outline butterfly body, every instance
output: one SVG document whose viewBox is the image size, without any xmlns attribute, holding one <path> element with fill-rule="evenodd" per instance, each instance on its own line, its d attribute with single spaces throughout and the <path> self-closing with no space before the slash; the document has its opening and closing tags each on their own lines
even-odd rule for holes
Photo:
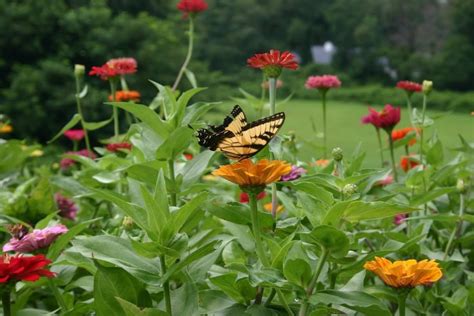
<svg viewBox="0 0 474 316">
<path fill-rule="evenodd" d="M 197 132 L 198 141 L 200 145 L 214 151 L 220 151 L 230 159 L 241 160 L 249 158 L 256 154 L 265 147 L 276 134 L 282 126 L 285 119 L 285 114 L 281 112 L 250 123 L 248 123 L 245 115 L 240 106 L 236 105 L 229 116 L 226 117 L 222 125 L 212 125 L 207 129 L 199 129 Z"/>
</svg>

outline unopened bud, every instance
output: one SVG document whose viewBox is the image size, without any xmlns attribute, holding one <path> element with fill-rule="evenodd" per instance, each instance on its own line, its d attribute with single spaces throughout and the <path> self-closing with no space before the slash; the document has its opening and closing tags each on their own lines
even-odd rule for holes
<svg viewBox="0 0 474 316">
<path fill-rule="evenodd" d="M 424 80 L 422 84 L 422 90 L 425 95 L 429 95 L 431 92 L 433 88 L 433 82 L 431 81 Z"/>
<path fill-rule="evenodd" d="M 342 191 L 344 196 L 350 196 L 355 193 L 357 192 L 357 186 L 354 184 L 348 184 L 344 186 Z"/>
<path fill-rule="evenodd" d="M 458 179 L 457 182 L 456 186 L 457 190 L 461 193 L 465 193 L 466 189 L 464 180 L 462 179 Z"/>
<path fill-rule="evenodd" d="M 134 222 L 132 218 L 128 216 L 125 216 L 123 219 L 122 225 L 125 230 L 131 230 L 133 228 Z"/>
<path fill-rule="evenodd" d="M 332 152 L 333 159 L 336 161 L 341 161 L 343 158 L 343 150 L 339 147 L 337 147 L 333 149 Z"/>
<path fill-rule="evenodd" d="M 85 73 L 85 66 L 80 64 L 75 64 L 74 71 L 75 76 L 78 77 L 83 77 Z"/>
</svg>

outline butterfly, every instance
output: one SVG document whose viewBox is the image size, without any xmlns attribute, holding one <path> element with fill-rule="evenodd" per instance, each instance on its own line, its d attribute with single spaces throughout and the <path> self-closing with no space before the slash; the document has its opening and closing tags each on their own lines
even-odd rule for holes
<svg viewBox="0 0 474 316">
<path fill-rule="evenodd" d="M 276 134 L 284 123 L 285 117 L 284 111 L 273 115 L 248 123 L 245 114 L 238 104 L 233 109 L 230 115 L 225 118 L 222 125 L 210 125 L 208 129 L 199 129 L 197 132 L 198 143 L 202 146 L 214 151 L 221 151 L 227 158 L 235 160 L 241 160 L 249 158 L 256 154 L 265 147 Z"/>
</svg>

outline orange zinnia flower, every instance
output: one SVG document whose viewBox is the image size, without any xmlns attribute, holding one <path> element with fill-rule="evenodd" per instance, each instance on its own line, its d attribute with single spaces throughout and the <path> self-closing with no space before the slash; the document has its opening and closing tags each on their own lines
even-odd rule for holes
<svg viewBox="0 0 474 316">
<path fill-rule="evenodd" d="M 264 209 L 268 212 L 272 212 L 272 203 L 270 202 L 265 204 L 264 205 Z M 284 209 L 285 208 L 281 205 L 278 205 L 276 211 L 277 214 L 280 214 Z"/>
<path fill-rule="evenodd" d="M 11 133 L 13 130 L 12 126 L 8 124 L 0 124 L 0 133 Z"/>
<path fill-rule="evenodd" d="M 403 171 L 404 170 L 406 172 L 415 167 L 419 165 L 419 162 L 418 162 L 414 160 L 409 156 L 402 156 L 400 161 L 400 165 Z"/>
<path fill-rule="evenodd" d="M 330 162 L 330 160 L 326 159 L 318 159 L 320 160 L 316 160 L 314 164 L 315 166 L 324 168 L 328 166 Z"/>
<path fill-rule="evenodd" d="M 126 91 L 120 90 L 115 93 L 115 101 L 119 102 L 132 101 L 136 101 L 136 102 L 140 101 L 140 97 L 141 97 L 140 93 L 137 91 Z M 109 101 L 114 101 L 112 95 L 109 95 Z"/>
<path fill-rule="evenodd" d="M 391 262 L 390 260 L 383 258 L 375 257 L 375 260 L 366 262 L 364 268 L 374 273 L 386 284 L 395 288 L 412 288 L 421 285 L 430 285 L 440 279 L 443 275 L 441 270 L 438 266 L 438 263 L 433 260 L 427 260 L 417 261 L 413 259 L 408 260 Z"/>
<path fill-rule="evenodd" d="M 420 129 L 418 128 L 409 127 L 405 128 L 396 130 L 393 130 L 391 136 L 393 141 L 401 140 L 402 139 L 406 137 L 406 135 L 413 131 L 416 131 L 416 133 L 419 133 Z M 411 146 L 415 144 L 416 142 L 416 138 L 412 138 L 408 143 L 409 146 Z"/>
<path fill-rule="evenodd" d="M 271 183 L 279 181 L 282 175 L 288 174 L 291 170 L 291 165 L 283 161 L 275 160 L 270 161 L 265 159 L 261 160 L 254 164 L 249 158 L 235 163 L 222 166 L 211 174 L 221 177 L 242 187 L 255 187 L 264 186 Z"/>
</svg>

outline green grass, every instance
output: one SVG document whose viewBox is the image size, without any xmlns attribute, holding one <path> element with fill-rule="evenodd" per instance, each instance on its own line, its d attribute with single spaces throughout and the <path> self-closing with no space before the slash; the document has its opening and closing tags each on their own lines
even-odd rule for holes
<svg viewBox="0 0 474 316">
<path fill-rule="evenodd" d="M 327 106 L 328 138 L 329 153 L 333 147 L 341 147 L 346 154 L 351 154 L 360 142 L 363 151 L 367 152 L 365 166 L 380 166 L 379 152 L 375 130 L 372 126 L 364 125 L 360 122 L 361 117 L 367 114 L 367 104 L 331 101 L 330 94 Z M 321 158 L 322 154 L 322 107 L 320 101 L 317 97 L 314 101 L 308 100 L 292 100 L 278 107 L 276 111 L 284 111 L 286 115 L 286 121 L 281 133 L 294 132 L 298 141 L 303 144 L 299 156 L 302 161 L 308 161 Z M 435 124 L 427 129 L 428 139 L 435 131 L 444 146 L 448 149 L 445 153 L 446 158 L 452 157 L 453 153 L 449 149 L 460 146 L 458 134 L 460 134 L 469 141 L 474 141 L 474 117 L 467 114 L 432 111 L 428 110 L 427 115 L 435 120 Z M 227 102 L 219 107 L 219 113 L 215 112 L 208 115 L 209 123 L 218 123 L 232 108 L 235 103 Z M 402 105 L 402 120 L 396 128 L 409 127 L 408 117 L 405 105 Z M 243 105 L 249 120 L 256 119 L 255 112 L 250 108 Z M 397 158 L 405 152 L 401 147 L 396 153 Z M 389 152 L 384 151 L 385 160 L 389 160 Z M 414 152 L 418 151 L 418 145 L 409 148 Z M 387 143 L 386 136 L 383 132 L 385 146 Z M 317 129 L 315 134 L 313 126 Z M 375 107 L 378 111 L 381 107 Z"/>
</svg>

